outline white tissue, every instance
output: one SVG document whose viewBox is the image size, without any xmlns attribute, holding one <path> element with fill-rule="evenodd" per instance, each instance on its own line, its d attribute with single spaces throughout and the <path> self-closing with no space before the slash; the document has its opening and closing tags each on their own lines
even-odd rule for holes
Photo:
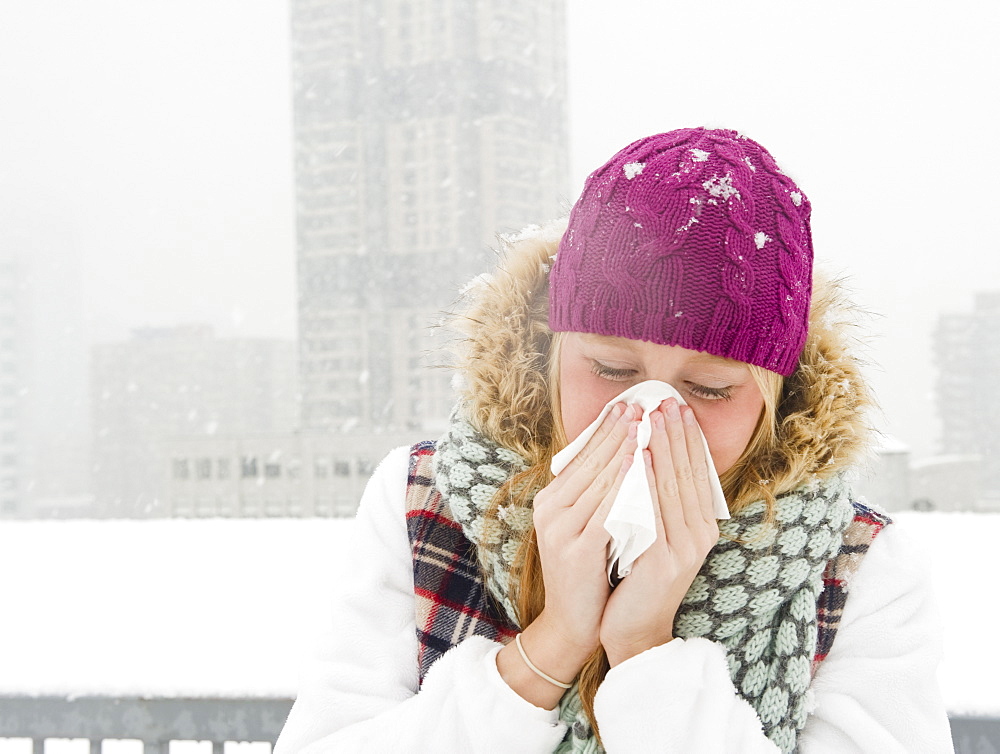
<svg viewBox="0 0 1000 754">
<path fill-rule="evenodd" d="M 642 450 L 648 447 L 651 431 L 649 412 L 671 396 L 684 406 L 684 399 L 670 384 L 661 381 L 649 380 L 633 386 L 610 401 L 593 423 L 568 445 L 552 458 L 551 472 L 557 476 L 586 444 L 615 404 L 623 402 L 629 405 L 638 405 L 643 411 L 637 434 L 638 446 L 635 452 L 633 463 L 627 471 L 604 525 L 611 536 L 608 555 L 608 573 L 610 582 L 616 562 L 619 579 L 628 575 L 635 560 L 654 543 L 656 535 L 653 503 L 646 477 Z M 702 440 L 707 458 L 714 513 L 717 519 L 728 519 L 730 516 L 721 485 L 709 452 L 703 433 Z"/>
</svg>

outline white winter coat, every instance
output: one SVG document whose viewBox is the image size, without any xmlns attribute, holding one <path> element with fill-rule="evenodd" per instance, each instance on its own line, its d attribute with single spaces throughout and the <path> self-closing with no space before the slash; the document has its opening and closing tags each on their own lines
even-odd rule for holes
<svg viewBox="0 0 1000 754">
<path fill-rule="evenodd" d="M 274 754 L 334 752 L 486 753 L 549 754 L 566 733 L 555 712 L 534 707 L 508 687 L 497 671 L 495 658 L 502 645 L 477 637 L 468 638 L 437 660 L 418 694 L 412 561 L 405 521 L 405 499 L 409 449 L 399 447 L 382 462 L 365 491 L 356 521 L 355 552 L 347 561 L 357 569 L 331 581 L 334 615 L 324 650 L 306 676 Z M 879 534 L 852 580 L 844 614 L 832 649 L 810 685 L 814 709 L 799 737 L 799 750 L 809 754 L 952 752 L 949 727 L 935 678 L 940 652 L 938 629 L 925 573 L 903 530 L 895 522 Z M 595 699 L 597 720 L 608 754 L 735 752 L 742 754 L 778 751 L 763 733 L 754 709 L 738 695 L 729 676 L 723 647 L 706 639 L 677 640 L 637 655 L 609 672 Z"/>
</svg>

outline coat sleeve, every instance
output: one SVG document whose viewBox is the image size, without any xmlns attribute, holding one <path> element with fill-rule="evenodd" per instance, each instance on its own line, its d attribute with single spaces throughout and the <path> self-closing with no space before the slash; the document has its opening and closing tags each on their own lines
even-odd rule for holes
<svg viewBox="0 0 1000 754">
<path fill-rule="evenodd" d="M 893 523 L 877 536 L 853 580 L 844 608 L 841 625 L 831 650 L 814 677 L 815 708 L 800 739 L 803 751 L 817 754 L 867 751 L 892 752 L 953 752 L 948 720 L 936 676 L 942 653 L 940 628 L 924 554 L 910 540 L 904 524 Z"/>
<path fill-rule="evenodd" d="M 861 752 L 952 752 L 949 726 L 935 677 L 941 651 L 937 620 L 930 594 L 928 574 L 919 566 L 921 560 L 897 524 L 891 524 L 875 540 L 852 581 L 839 630 L 831 650 L 817 672 L 810 689 L 813 709 L 798 740 L 798 751 L 810 754 Z M 638 655 L 610 670 L 595 699 L 595 713 L 608 754 L 623 752 L 774 752 L 778 749 L 763 735 L 761 723 L 753 708 L 738 695 L 728 673 L 723 647 L 704 639 L 676 640 Z"/>
<path fill-rule="evenodd" d="M 419 692 L 411 551 L 405 523 L 405 494 L 408 465 L 408 448 L 393 450 L 379 466 L 363 494 L 355 526 L 354 549 L 349 558 L 336 558 L 345 570 L 331 575 L 334 600 L 332 621 L 318 659 L 306 673 L 294 705 L 274 749 L 275 754 L 378 751 L 415 752 L 552 752 L 566 731 L 554 712 L 535 707 L 516 694 L 500 677 L 495 658 L 502 645 L 480 637 L 469 637 L 440 658 L 430 669 Z"/>
</svg>

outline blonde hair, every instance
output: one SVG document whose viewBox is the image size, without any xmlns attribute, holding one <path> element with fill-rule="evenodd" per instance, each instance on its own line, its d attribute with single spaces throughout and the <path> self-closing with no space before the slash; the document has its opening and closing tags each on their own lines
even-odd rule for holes
<svg viewBox="0 0 1000 754">
<path fill-rule="evenodd" d="M 747 365 L 765 401 L 755 431 L 738 461 L 720 477 L 731 512 L 737 513 L 753 501 L 764 500 L 769 518 L 774 518 L 776 496 L 800 486 L 809 476 L 827 477 L 852 462 L 864 448 L 868 432 L 864 414 L 873 402 L 860 372 L 860 361 L 849 352 L 856 342 L 850 335 L 851 324 L 836 315 L 850 313 L 838 281 L 815 277 L 808 338 L 796 370 L 788 379 L 755 365 Z M 566 443 L 559 412 L 558 361 L 560 335 L 551 333 L 539 320 L 529 316 L 535 357 L 544 354 L 547 364 L 534 363 L 539 370 L 525 387 L 534 394 L 534 427 L 546 430 L 532 437 L 518 436 L 512 448 L 528 459 L 531 467 L 512 478 L 499 490 L 485 516 L 496 519 L 500 504 L 530 507 L 536 493 L 552 480 L 549 467 L 553 454 Z M 521 542 L 510 577 L 512 603 L 516 606 L 520 626 L 527 626 L 539 616 L 546 602 L 537 542 L 532 527 Z M 593 700 L 610 666 L 600 646 L 585 664 L 579 676 L 580 701 L 599 738 Z M 489 426 L 480 426 L 489 436 L 504 438 L 502 427 L 494 434 Z M 497 423 L 497 413 L 483 411 L 482 418 Z M 545 400 L 539 400 L 539 384 L 544 384 Z M 513 403 L 523 412 L 526 403 Z"/>
</svg>

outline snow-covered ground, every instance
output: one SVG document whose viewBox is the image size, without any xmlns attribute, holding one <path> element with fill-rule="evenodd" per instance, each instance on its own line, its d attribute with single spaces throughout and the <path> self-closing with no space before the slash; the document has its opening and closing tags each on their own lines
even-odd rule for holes
<svg viewBox="0 0 1000 754">
<path fill-rule="evenodd" d="M 10 522 L 0 524 L 0 680 L 0 694 L 294 696 L 299 672 L 312 651 L 329 607 L 328 590 L 333 579 L 349 576 L 354 565 L 344 560 L 354 522 L 347 520 L 130 521 Z M 989 555 L 1000 540 L 1000 514 L 906 513 L 896 517 L 925 547 L 943 618 L 946 654 L 940 677 L 945 700 L 951 713 L 1000 715 L 1000 659 L 983 647 L 1000 615 L 1000 605 L 995 601 Z"/>
<path fill-rule="evenodd" d="M 193 696 L 214 695 L 294 697 L 298 672 L 310 653 L 331 601 L 323 597 L 330 581 L 350 571 L 342 556 L 350 537 L 353 520 L 208 520 L 16 522 L 0 523 L 0 669 L 0 693 Z"/>
<path fill-rule="evenodd" d="M 907 512 L 891 514 L 926 550 L 926 564 L 934 586 L 944 637 L 944 657 L 939 674 L 942 691 L 949 714 L 1000 717 L 1000 686 L 995 682 L 1000 675 L 1000 657 L 989 648 L 990 637 L 1000 618 L 1000 603 L 991 563 L 1000 539 L 1000 514 L 976 513 L 927 513 Z"/>
</svg>

